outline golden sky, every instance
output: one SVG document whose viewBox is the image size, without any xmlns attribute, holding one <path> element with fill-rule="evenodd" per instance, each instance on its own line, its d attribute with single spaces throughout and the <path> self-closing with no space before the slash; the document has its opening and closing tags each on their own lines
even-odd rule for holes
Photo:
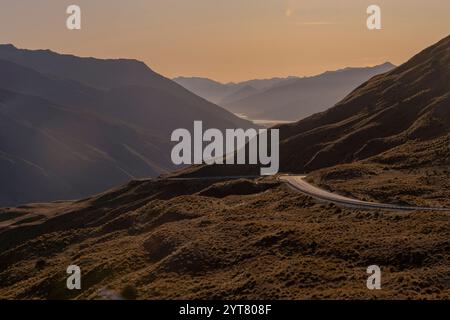
<svg viewBox="0 0 450 320">
<path fill-rule="evenodd" d="M 12 43 L 18 47 L 34 49 L 43 48 L 65 53 L 108 58 L 127 57 L 144 61 L 154 70 L 168 77 L 183 76 L 203 76 L 224 82 L 292 75 L 311 75 L 348 66 L 369 66 L 389 61 L 395 64 L 400 64 L 422 49 L 450 34 L 450 0 L 212 0 L 0 0 L 0 43 Z M 78 4 L 82 10 L 82 31 L 70 31 L 66 29 L 66 7 L 71 4 Z M 366 28 L 366 8 L 373 3 L 382 8 L 382 30 L 370 31 Z"/>
</svg>

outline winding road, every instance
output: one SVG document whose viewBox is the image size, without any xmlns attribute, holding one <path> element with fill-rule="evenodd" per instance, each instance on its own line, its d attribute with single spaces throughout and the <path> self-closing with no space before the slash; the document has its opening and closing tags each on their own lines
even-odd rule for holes
<svg viewBox="0 0 450 320">
<path fill-rule="evenodd" d="M 310 184 L 304 180 L 305 176 L 293 175 L 284 175 L 279 177 L 279 180 L 285 182 L 293 189 L 302 193 L 310 196 L 318 200 L 332 203 L 346 207 L 365 209 L 381 209 L 388 210 L 411 211 L 450 211 L 450 208 L 426 207 L 420 207 L 388 204 L 372 202 L 363 201 L 342 196 L 337 194 L 331 193 Z"/>
<path fill-rule="evenodd" d="M 446 211 L 450 212 L 450 208 L 442 207 L 431 207 L 413 206 L 389 204 L 375 202 L 371 202 L 354 199 L 326 191 L 310 184 L 303 178 L 307 177 L 303 175 L 281 175 L 276 178 L 280 181 L 285 183 L 294 190 L 302 193 L 322 202 L 334 203 L 335 204 L 344 207 L 371 210 L 379 210 L 412 211 Z M 164 178 L 166 179 L 176 181 L 205 180 L 221 180 L 244 179 L 251 179 L 258 178 L 261 176 L 223 176 L 201 177 L 171 178 Z"/>
</svg>

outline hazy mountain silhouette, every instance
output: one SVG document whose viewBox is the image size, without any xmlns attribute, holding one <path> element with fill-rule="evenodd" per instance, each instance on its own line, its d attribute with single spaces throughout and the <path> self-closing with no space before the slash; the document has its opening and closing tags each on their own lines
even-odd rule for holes
<svg viewBox="0 0 450 320">
<path fill-rule="evenodd" d="M 317 76 L 299 78 L 295 77 L 250 80 L 244 82 L 223 84 L 206 78 L 192 77 L 179 77 L 173 80 L 192 92 L 208 100 L 217 104 L 234 113 L 243 115 L 250 119 L 277 121 L 296 121 L 311 115 L 325 110 L 339 101 L 355 88 L 375 75 L 389 71 L 396 66 L 388 62 L 378 66 L 362 68 L 347 68 L 335 71 L 329 71 Z"/>
<path fill-rule="evenodd" d="M 143 62 L 130 59 L 102 59 L 79 57 L 73 55 L 61 54 L 48 50 L 33 50 L 19 49 L 10 44 L 8 45 L 0 45 L 0 59 L 7 60 L 23 66 L 28 67 L 44 74 L 48 74 L 63 79 L 70 79 L 95 88 L 108 89 L 116 87 L 131 85 L 147 85 L 155 88 L 168 89 L 172 89 L 177 87 L 174 83 L 156 73 L 146 66 Z"/>
<path fill-rule="evenodd" d="M 205 78 L 195 77 L 178 77 L 174 79 L 174 81 L 188 90 L 200 96 L 213 103 L 217 103 L 226 96 L 231 94 L 239 89 L 233 84 L 223 84 L 216 81 Z"/>
<path fill-rule="evenodd" d="M 166 156 L 169 146 L 158 138 L 117 120 L 109 120 L 104 117 L 90 113 L 74 111 L 39 97 L 19 94 L 0 89 L 0 133 L 0 175 L 2 179 L 0 203 L 5 206 L 19 203 L 83 197 L 137 177 L 145 177 L 154 176 L 170 167 Z"/>
<path fill-rule="evenodd" d="M 263 91 L 233 102 L 221 104 L 224 108 L 235 113 L 243 114 L 251 119 L 272 120 L 290 121 L 299 120 L 315 113 L 323 111 L 343 98 L 352 90 L 375 75 L 391 70 L 394 66 L 388 62 L 380 66 L 364 68 L 348 68 L 336 71 L 329 71 L 317 76 L 294 79 L 284 82 L 279 83 Z"/>
<path fill-rule="evenodd" d="M 275 85 L 296 79 L 296 77 L 264 79 L 257 79 L 234 83 L 233 82 L 224 84 L 210 79 L 198 77 L 178 77 L 173 80 L 188 90 L 214 103 L 221 105 L 220 103 L 237 101 L 247 96 L 242 94 L 250 88 L 256 89 L 251 93 L 253 94 L 265 90 Z"/>
<path fill-rule="evenodd" d="M 221 99 L 218 103 L 220 105 L 226 105 L 245 98 L 260 92 L 259 90 L 250 85 L 245 85 L 237 90 Z"/>
<path fill-rule="evenodd" d="M 143 63 L 132 60 L 104 60 L 63 55 L 43 50 L 34 51 L 18 49 L 10 45 L 0 45 L 0 180 L 5 181 L 0 188 L 0 205 L 15 205 L 20 203 L 84 197 L 136 178 L 153 177 L 174 168 L 170 159 L 170 133 L 177 128 L 191 128 L 195 120 L 203 120 L 205 128 L 210 127 L 221 129 L 239 127 L 248 128 L 252 124 L 193 94 L 172 81 L 153 72 Z"/>
</svg>

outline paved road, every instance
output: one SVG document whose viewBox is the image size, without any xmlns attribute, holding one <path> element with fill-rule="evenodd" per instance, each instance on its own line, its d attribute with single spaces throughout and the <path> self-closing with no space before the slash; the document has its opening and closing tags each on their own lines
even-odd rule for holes
<svg viewBox="0 0 450 320">
<path fill-rule="evenodd" d="M 387 204 L 381 203 L 363 201 L 349 198 L 325 191 L 310 184 L 304 180 L 305 176 L 285 175 L 287 176 L 280 176 L 278 180 L 285 182 L 294 189 L 318 200 L 334 203 L 346 207 L 365 209 L 382 209 L 389 210 L 412 211 L 422 210 L 425 211 L 450 211 L 450 208 L 421 207 L 408 206 Z"/>
<path fill-rule="evenodd" d="M 254 179 L 262 177 L 260 176 L 256 176 L 244 175 L 242 176 L 221 176 L 201 177 L 185 177 L 181 178 L 175 177 L 169 177 L 165 178 L 165 177 L 160 178 L 161 180 L 180 181 L 202 180 L 228 180 L 249 179 Z"/>
<path fill-rule="evenodd" d="M 278 177 L 279 180 L 287 184 L 295 190 L 321 201 L 332 203 L 345 207 L 374 210 L 375 209 L 393 210 L 404 211 L 450 211 L 450 208 L 434 207 L 407 206 L 363 201 L 346 197 L 323 190 L 310 184 L 304 180 L 305 176 L 301 175 L 283 175 Z M 169 180 L 179 181 L 200 180 L 220 180 L 243 179 L 241 178 L 252 179 L 260 177 L 258 176 L 217 176 L 213 177 L 175 178 L 165 178 Z"/>
</svg>

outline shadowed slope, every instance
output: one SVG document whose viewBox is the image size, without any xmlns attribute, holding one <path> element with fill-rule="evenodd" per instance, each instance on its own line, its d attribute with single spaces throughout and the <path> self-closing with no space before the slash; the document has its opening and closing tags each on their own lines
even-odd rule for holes
<svg viewBox="0 0 450 320">
<path fill-rule="evenodd" d="M 281 126 L 281 165 L 284 171 L 302 172 L 371 157 L 415 139 L 427 140 L 446 135 L 450 129 L 450 36 L 435 45 L 423 51 L 401 66 L 386 74 L 375 77 L 358 88 L 334 107 L 321 114 L 317 114 L 295 124 Z"/>
<path fill-rule="evenodd" d="M 353 89 L 374 76 L 388 71 L 395 67 L 389 63 L 373 67 L 361 68 L 347 68 L 335 71 L 329 71 L 317 76 L 307 77 L 295 79 L 290 79 L 275 85 L 261 92 L 253 94 L 238 100 L 220 104 L 230 111 L 242 114 L 251 119 L 262 119 L 288 121 L 297 121 L 318 112 L 320 112 L 333 105 L 344 97 Z"/>
<path fill-rule="evenodd" d="M 0 153 L 0 180 L 9 182 L 1 186 L 0 206 L 20 204 L 30 202 L 77 198 L 100 192 L 134 178 L 154 177 L 175 168 L 170 158 L 171 146 L 170 136 L 173 130 L 180 128 L 191 129 L 195 120 L 202 120 L 204 128 L 247 128 L 253 126 L 250 122 L 243 120 L 195 95 L 173 82 L 153 72 L 143 63 L 132 60 L 104 60 L 63 55 L 45 50 L 32 51 L 18 49 L 12 46 L 0 45 Z"/>
</svg>

